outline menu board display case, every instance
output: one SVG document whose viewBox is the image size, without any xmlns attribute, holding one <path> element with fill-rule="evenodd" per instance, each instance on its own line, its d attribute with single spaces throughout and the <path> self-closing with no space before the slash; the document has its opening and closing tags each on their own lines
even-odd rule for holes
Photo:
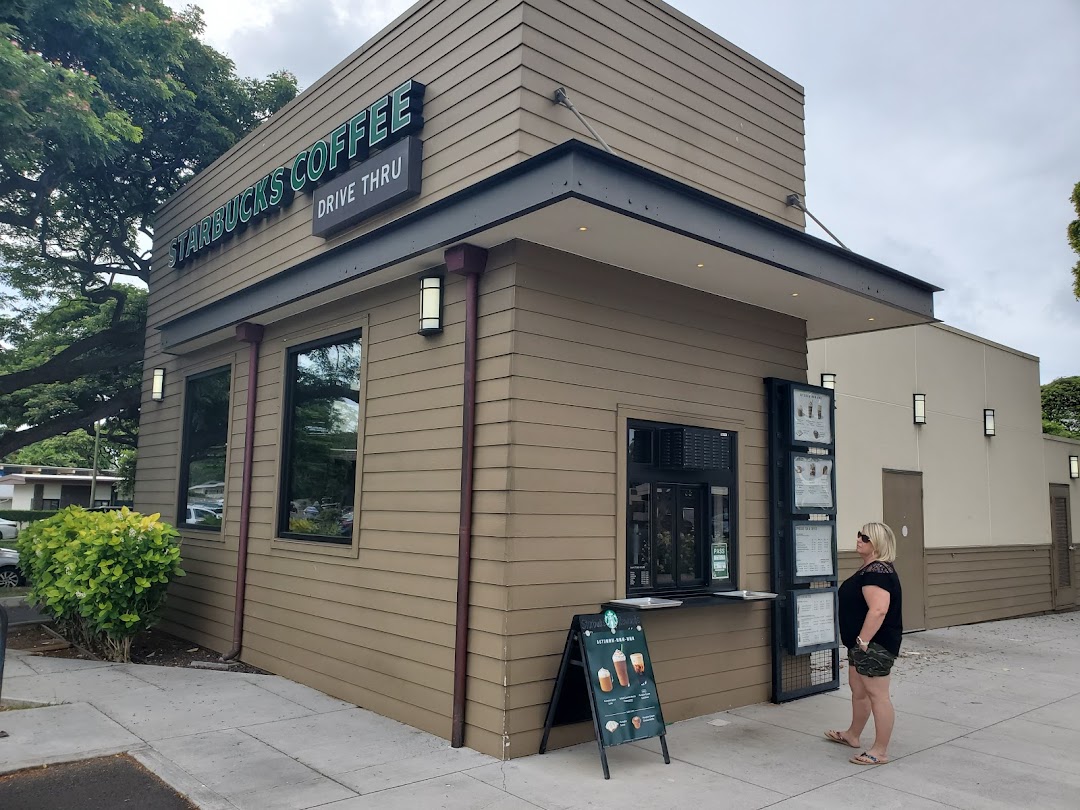
<svg viewBox="0 0 1080 810">
<path fill-rule="evenodd" d="M 815 389 L 791 385 L 791 444 L 810 447 L 831 447 L 834 439 L 834 413 L 832 392 L 824 389 Z"/>
<path fill-rule="evenodd" d="M 788 510 L 791 514 L 805 515 L 814 514 L 836 514 L 835 484 L 835 461 L 833 455 L 819 455 L 792 451 L 789 455 L 789 464 L 790 488 Z"/>
<path fill-rule="evenodd" d="M 836 567 L 836 524 L 832 521 L 809 521 L 797 520 L 791 522 L 788 535 L 793 545 L 791 558 L 793 562 L 792 583 L 803 584 L 825 580 L 835 582 L 837 578 Z"/>
<path fill-rule="evenodd" d="M 789 601 L 789 625 L 790 629 L 789 648 L 792 655 L 802 655 L 819 651 L 835 649 L 838 645 L 837 592 L 836 587 L 797 590 L 790 592 L 792 597 Z"/>
</svg>

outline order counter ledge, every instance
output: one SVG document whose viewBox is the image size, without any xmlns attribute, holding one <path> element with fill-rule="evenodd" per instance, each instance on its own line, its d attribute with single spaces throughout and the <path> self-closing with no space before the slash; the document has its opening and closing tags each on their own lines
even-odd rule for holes
<svg viewBox="0 0 1080 810">
<path fill-rule="evenodd" d="M 676 599 L 669 599 L 661 597 L 646 597 L 612 600 L 602 604 L 600 609 L 627 610 L 669 610 L 733 604 L 751 601 L 771 601 L 777 598 L 778 594 L 769 592 L 737 590 L 739 591 L 724 591 L 707 594 L 680 597 Z"/>
</svg>

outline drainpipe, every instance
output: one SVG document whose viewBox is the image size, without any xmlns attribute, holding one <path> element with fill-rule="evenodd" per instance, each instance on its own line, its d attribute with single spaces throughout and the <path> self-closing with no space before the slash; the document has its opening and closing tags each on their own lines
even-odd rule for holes
<svg viewBox="0 0 1080 810">
<path fill-rule="evenodd" d="M 479 278 L 486 268 L 488 254 L 486 250 L 470 244 L 460 244 L 445 250 L 444 257 L 448 272 L 466 276 L 466 294 L 462 432 L 462 449 L 459 521 L 459 535 L 453 704 L 451 745 L 454 749 L 464 746 L 466 692 L 469 598 L 471 579 L 471 556 L 476 394 L 476 384 Z"/>
<path fill-rule="evenodd" d="M 239 534 L 236 577 L 232 648 L 222 656 L 222 661 L 229 661 L 237 657 L 241 652 L 246 589 L 246 583 L 253 461 L 253 450 L 257 394 L 259 348 L 265 330 L 262 325 L 245 322 L 236 326 L 236 336 L 238 340 L 249 344 L 247 400 Z"/>
</svg>

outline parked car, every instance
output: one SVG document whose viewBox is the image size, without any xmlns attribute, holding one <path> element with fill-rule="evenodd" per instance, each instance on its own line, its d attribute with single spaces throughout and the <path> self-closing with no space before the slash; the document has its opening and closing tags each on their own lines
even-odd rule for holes
<svg viewBox="0 0 1080 810">
<path fill-rule="evenodd" d="M 222 511 L 218 508 L 201 505 L 188 505 L 186 508 L 186 523 L 193 524 L 216 525 L 220 526 L 222 519 Z"/>
<path fill-rule="evenodd" d="M 7 588 L 13 588 L 25 583 L 18 566 L 19 558 L 18 552 L 14 550 L 0 548 L 0 589 Z"/>
<path fill-rule="evenodd" d="M 0 539 L 5 540 L 12 540 L 16 538 L 19 531 L 17 523 L 7 519 L 0 519 Z"/>
</svg>

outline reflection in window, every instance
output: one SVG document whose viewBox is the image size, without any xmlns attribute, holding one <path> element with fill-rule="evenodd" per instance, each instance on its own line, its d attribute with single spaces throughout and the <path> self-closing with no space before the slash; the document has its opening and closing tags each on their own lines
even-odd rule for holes
<svg viewBox="0 0 1080 810">
<path fill-rule="evenodd" d="M 655 538 L 656 582 L 657 586 L 670 586 L 674 584 L 675 578 L 672 531 L 673 527 L 674 489 L 670 486 L 656 486 L 656 533 Z"/>
<path fill-rule="evenodd" d="M 650 494 L 651 484 L 645 483 L 630 487 L 628 506 L 629 527 L 628 534 L 629 559 L 628 564 L 628 588 L 647 588 L 652 586 L 651 563 L 652 557 L 650 524 L 651 504 Z"/>
<path fill-rule="evenodd" d="M 349 543 L 352 536 L 359 408 L 359 373 L 361 354 L 360 335 L 338 337 L 329 342 L 297 348 L 289 353 L 286 397 L 287 407 L 284 438 L 285 454 L 280 530 L 286 535 L 325 542 Z"/>
<path fill-rule="evenodd" d="M 188 378 L 186 383 L 181 486 L 177 522 L 189 527 L 220 531 L 224 503 L 227 441 L 229 426 L 230 368 L 223 368 Z"/>
</svg>

